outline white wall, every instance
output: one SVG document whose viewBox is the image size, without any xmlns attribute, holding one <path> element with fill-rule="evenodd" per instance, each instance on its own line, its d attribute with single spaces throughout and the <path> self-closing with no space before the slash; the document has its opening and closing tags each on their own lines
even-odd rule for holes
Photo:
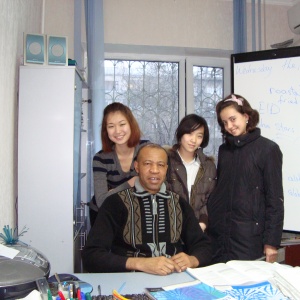
<svg viewBox="0 0 300 300">
<path fill-rule="evenodd" d="M 41 33 L 68 36 L 69 42 L 69 57 L 73 59 L 74 0 L 0 0 L 0 142 L 0 232 L 6 223 L 14 228 L 16 219 L 14 215 L 17 192 L 17 110 L 18 68 L 23 50 L 23 32 Z M 104 21 L 105 43 L 112 44 L 166 46 L 198 49 L 199 48 L 233 50 L 233 34 L 232 1 L 226 0 L 104 0 Z M 263 44 L 266 50 L 271 44 L 283 41 L 293 37 L 288 27 L 287 18 L 287 10 L 291 2 L 287 0 L 288 5 L 266 5 L 264 12 L 263 31 Z M 251 34 L 250 16 L 248 20 L 249 34 Z M 249 41 L 249 50 L 253 47 Z M 45 10 L 45 15 L 43 15 L 43 5 Z M 250 15 L 250 5 L 248 11 Z M 251 41 L 251 35 L 248 40 Z"/>
<path fill-rule="evenodd" d="M 61 36 L 68 36 L 68 57 L 74 60 L 74 4 L 74 0 L 45 0 L 45 15 L 44 32 L 45 34 Z"/>
<path fill-rule="evenodd" d="M 18 70 L 19 66 L 23 60 L 23 32 L 40 34 L 44 33 L 48 34 L 68 36 L 70 45 L 69 50 L 69 57 L 73 57 L 73 31 L 74 25 L 73 20 L 74 4 L 74 0 L 1 0 L 0 5 L 0 107 L 0 160 L 1 164 L 0 171 L 0 233 L 4 225 L 9 225 L 15 228 L 16 216 L 17 180 L 17 119 L 18 108 L 17 104 L 18 82 Z M 44 10 L 47 11 L 44 17 Z"/>
<path fill-rule="evenodd" d="M 0 95 L 0 158 L 1 165 L 0 170 L 0 233 L 4 225 L 15 226 L 14 222 L 15 218 L 14 216 L 17 191 L 17 108 L 17 103 L 18 69 L 23 51 L 23 31 L 38 33 L 42 32 L 41 31 L 43 1 L 39 0 L 28 0 L 24 1 L 18 0 L 1 0 L 0 3 Z"/>
<path fill-rule="evenodd" d="M 226 0 L 131 0 L 104 0 L 104 25 L 105 43 L 112 44 L 163 46 L 233 50 L 233 2 Z M 271 5 L 267 4 L 262 7 L 262 50 L 269 49 L 271 44 L 287 40 L 293 36 L 288 26 L 287 15 L 287 10 L 293 2 L 286 0 L 284 5 Z M 247 8 L 248 50 L 252 52 L 252 43 L 251 4 L 248 3 Z"/>
<path fill-rule="evenodd" d="M 105 42 L 108 43 L 143 45 L 207 48 L 222 49 L 232 49 L 233 41 L 232 14 L 232 3 L 228 2 L 212 0 L 203 0 L 199 1 L 191 0 L 180 1 L 168 0 L 146 0 L 142 1 L 138 0 L 126 0 L 116 1 L 104 0 L 104 22 Z"/>
<path fill-rule="evenodd" d="M 295 36 L 291 31 L 288 24 L 287 11 L 292 6 L 276 5 L 266 5 L 264 11 L 264 19 L 263 21 L 265 25 L 265 48 L 261 50 L 272 48 L 269 46 L 279 42 L 282 42 L 295 37 Z"/>
</svg>

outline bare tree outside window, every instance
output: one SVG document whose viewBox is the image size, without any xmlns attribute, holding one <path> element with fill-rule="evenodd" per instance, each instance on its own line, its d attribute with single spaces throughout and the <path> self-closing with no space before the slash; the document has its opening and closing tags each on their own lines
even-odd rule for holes
<svg viewBox="0 0 300 300">
<path fill-rule="evenodd" d="M 194 103 L 195 113 L 200 115 L 205 118 L 208 124 L 210 135 L 210 143 L 203 151 L 208 155 L 212 155 L 217 158 L 219 145 L 222 143 L 222 137 L 219 126 L 217 120 L 215 109 L 216 105 L 224 96 L 224 72 L 223 68 L 202 66 L 193 66 L 194 90 Z"/>
<path fill-rule="evenodd" d="M 172 145 L 174 142 L 174 137 L 175 131 L 178 125 L 178 104 L 179 100 L 178 89 L 179 84 L 178 79 L 178 63 L 174 62 L 140 61 L 120 60 L 105 60 L 105 98 L 106 104 L 114 102 L 120 102 L 130 107 L 140 126 L 145 138 L 162 145 Z"/>
<path fill-rule="evenodd" d="M 175 142 L 175 131 L 179 122 L 179 63 L 175 62 L 119 60 L 113 60 L 105 59 L 105 97 L 106 105 L 115 102 L 121 102 L 128 106 L 132 111 L 138 122 L 143 133 L 143 138 L 162 145 L 173 145 Z M 211 155 L 217 157 L 219 145 L 221 144 L 222 138 L 216 118 L 215 107 L 218 101 L 223 98 L 224 90 L 224 69 L 219 67 L 199 66 L 193 65 L 193 90 L 194 112 L 206 118 L 210 132 L 210 144 L 203 150 L 207 155 Z"/>
</svg>

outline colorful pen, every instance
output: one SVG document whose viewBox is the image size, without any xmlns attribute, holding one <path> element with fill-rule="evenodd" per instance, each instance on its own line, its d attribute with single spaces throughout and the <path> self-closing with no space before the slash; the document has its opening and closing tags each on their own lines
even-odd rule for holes
<svg viewBox="0 0 300 300">
<path fill-rule="evenodd" d="M 58 291 L 59 297 L 60 295 L 61 300 L 66 300 L 63 293 L 61 292 L 63 291 Z"/>
<path fill-rule="evenodd" d="M 77 290 L 77 298 L 78 300 L 82 300 L 81 296 L 81 292 L 79 287 Z"/>
<path fill-rule="evenodd" d="M 69 299 L 73 299 L 73 284 L 70 284 L 68 289 L 69 291 Z"/>
<path fill-rule="evenodd" d="M 52 300 L 52 295 L 50 289 L 48 289 L 47 292 L 48 300 Z"/>
</svg>

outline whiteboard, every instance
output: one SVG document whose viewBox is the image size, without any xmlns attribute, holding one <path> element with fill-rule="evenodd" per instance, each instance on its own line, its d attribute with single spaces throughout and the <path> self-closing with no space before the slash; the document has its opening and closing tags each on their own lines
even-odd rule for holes
<svg viewBox="0 0 300 300">
<path fill-rule="evenodd" d="M 283 155 L 283 178 L 285 214 L 284 219 L 284 230 L 300 232 L 300 47 L 288 48 L 236 54 L 231 55 L 232 89 L 235 94 L 239 94 L 247 99 L 253 108 L 259 111 L 260 117 L 259 127 L 261 128 L 262 135 L 274 141 L 279 145 Z"/>
</svg>

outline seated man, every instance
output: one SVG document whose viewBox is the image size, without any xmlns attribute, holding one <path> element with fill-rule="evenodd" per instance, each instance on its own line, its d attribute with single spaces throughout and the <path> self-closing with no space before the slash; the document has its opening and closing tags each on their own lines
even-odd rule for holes
<svg viewBox="0 0 300 300">
<path fill-rule="evenodd" d="M 211 251 L 209 239 L 202 231 L 192 209 L 188 203 L 178 195 L 166 189 L 164 182 L 167 170 L 167 153 L 162 147 L 156 144 L 147 144 L 138 151 L 134 165 L 139 176 L 135 182 L 135 186 L 109 196 L 102 205 L 99 211 L 94 225 L 90 231 L 82 256 L 84 269 L 89 272 L 122 272 L 135 270 L 153 274 L 166 275 L 171 273 L 184 271 L 188 267 L 193 268 L 208 265 L 211 260 Z"/>
</svg>

